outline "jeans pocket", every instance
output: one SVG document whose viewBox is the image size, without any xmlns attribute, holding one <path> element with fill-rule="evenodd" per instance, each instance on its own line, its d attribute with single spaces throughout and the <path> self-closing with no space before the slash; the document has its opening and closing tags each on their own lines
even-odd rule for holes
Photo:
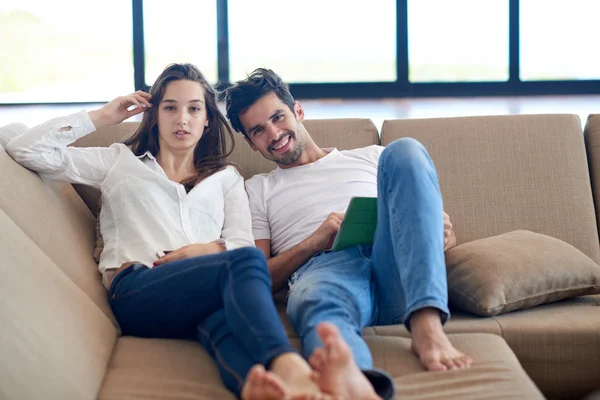
<svg viewBox="0 0 600 400">
<path fill-rule="evenodd" d="M 121 294 L 120 290 L 123 285 L 127 283 L 127 278 L 131 278 L 134 273 L 149 268 L 142 264 L 138 263 L 129 266 L 121 271 L 120 270 L 113 279 L 110 287 L 109 296 L 109 300 L 110 302 L 118 300 L 140 292 L 140 289 L 134 287 L 132 288 L 124 288 L 124 290 Z"/>
</svg>

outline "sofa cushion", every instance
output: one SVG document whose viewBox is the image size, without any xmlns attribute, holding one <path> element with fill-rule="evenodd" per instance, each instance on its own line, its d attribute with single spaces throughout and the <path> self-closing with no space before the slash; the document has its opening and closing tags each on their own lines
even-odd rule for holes
<svg viewBox="0 0 600 400">
<path fill-rule="evenodd" d="M 2 255 L 0 263 L 0 352 L 2 360 L 0 364 L 0 399 L 96 399 L 116 340 L 116 330 L 109 319 L 100 310 L 16 224 L 4 211 L 0 210 L 0 251 Z"/>
<path fill-rule="evenodd" d="M 395 379 L 397 386 L 397 399 L 486 399 L 495 398 L 543 399 L 542 395 L 525 373 L 512 352 L 501 337 L 493 335 L 471 334 L 467 335 L 449 335 L 450 339 L 456 347 L 472 356 L 476 360 L 471 368 L 458 371 L 436 372 L 425 372 L 419 361 L 410 351 L 410 339 L 369 336 L 366 340 L 373 354 L 375 366 L 387 370 Z M 149 339 L 121 337 L 116 346 L 99 399 L 106 400 L 127 398 L 194 399 L 235 399 L 226 390 L 221 382 L 216 366 L 201 346 L 194 341 Z M 298 349 L 300 340 L 292 338 L 292 342 Z"/>
<path fill-rule="evenodd" d="M 448 336 L 453 345 L 459 350 L 471 356 L 474 361 L 471 367 L 467 369 L 438 372 L 426 372 L 410 349 L 411 340 L 406 338 L 377 337 L 368 337 L 366 341 L 372 352 L 375 366 L 384 369 L 395 378 L 397 392 L 395 398 L 404 400 L 429 399 L 540 399 L 544 398 L 536 386 L 523 370 L 514 354 L 503 339 L 496 335 L 482 334 L 452 334 Z"/>
<path fill-rule="evenodd" d="M 573 297 L 600 293 L 600 266 L 576 248 L 558 239 L 527 231 L 515 231 L 463 244 L 446 251 L 446 258 L 449 301 L 451 305 L 482 316 L 490 316 Z"/>
<path fill-rule="evenodd" d="M 547 397 L 553 399 L 579 399 L 588 393 L 600 387 L 600 375 L 598 368 L 600 357 L 600 295 L 575 298 L 493 317 L 502 330 L 502 335 L 517 357 L 527 373 Z"/>
<path fill-rule="evenodd" d="M 233 399 L 237 398 L 223 386 L 217 367 L 209 355 L 199 343 L 193 341 L 158 339 L 147 339 L 124 336 L 119 338 L 109 364 L 101 392 L 98 396 L 99 400 L 140 399 Z"/>
<path fill-rule="evenodd" d="M 577 115 L 512 115 L 498 116 L 397 120 L 385 121 L 382 130 L 382 142 L 385 146 L 399 137 L 414 137 L 426 146 L 437 168 L 446 211 L 450 216 L 459 244 L 520 229 L 541 233 L 560 239 L 576 247 L 596 262 L 600 262 L 600 249 L 587 162 L 580 120 Z"/>
<path fill-rule="evenodd" d="M 107 301 L 107 293 L 101 282 L 101 278 L 96 263 L 92 257 L 94 246 L 94 217 L 70 184 L 53 182 L 42 179 L 39 175 L 26 169 L 15 162 L 4 150 L 0 148 L 0 199 L 0 207 L 47 256 L 88 296 L 93 300 L 108 317 L 114 318 Z"/>
<path fill-rule="evenodd" d="M 12 123 L 7 125 L 0 127 L 0 147 L 5 148 L 7 143 L 13 138 L 22 134 L 26 132 L 29 128 L 25 125 L 21 123 Z"/>
</svg>

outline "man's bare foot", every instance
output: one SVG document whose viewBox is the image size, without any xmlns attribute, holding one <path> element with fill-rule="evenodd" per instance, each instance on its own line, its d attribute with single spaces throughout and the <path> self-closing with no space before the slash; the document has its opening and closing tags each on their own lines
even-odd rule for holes
<svg viewBox="0 0 600 400">
<path fill-rule="evenodd" d="M 472 358 L 464 354 L 455 349 L 442 329 L 439 310 L 432 308 L 426 308 L 417 311 L 411 317 L 410 321 L 412 336 L 412 342 L 411 349 L 414 354 L 418 356 L 423 366 L 430 371 L 440 371 L 467 368 L 472 364 Z"/>
<path fill-rule="evenodd" d="M 255 365 L 249 372 L 242 390 L 241 397 L 244 400 L 278 400 L 287 399 L 291 396 L 284 383 L 274 373 L 267 371 L 260 365 Z"/>
<path fill-rule="evenodd" d="M 309 361 L 314 370 L 312 376 L 315 381 L 323 392 L 329 393 L 343 399 L 350 400 L 382 400 L 375 392 L 371 384 L 355 363 L 351 352 L 347 344 L 341 337 L 338 329 L 334 325 L 327 323 L 320 323 L 317 328 L 317 332 L 326 347 L 316 349 Z"/>
</svg>

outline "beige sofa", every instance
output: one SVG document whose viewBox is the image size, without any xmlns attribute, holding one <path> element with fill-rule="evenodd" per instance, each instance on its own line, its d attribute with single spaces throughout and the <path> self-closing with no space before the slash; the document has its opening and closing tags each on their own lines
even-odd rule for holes
<svg viewBox="0 0 600 400">
<path fill-rule="evenodd" d="M 99 194 L 87 188 L 43 181 L 38 175 L 19 166 L 0 147 L 0 360 L 0 399 L 233 399 L 222 385 L 216 368 L 202 347 L 193 341 L 148 339 L 120 336 L 93 258 L 95 216 Z M 599 263 L 600 251 L 594 203 L 600 207 L 600 197 L 593 198 L 591 189 L 600 194 L 600 116 L 589 119 L 584 142 L 580 120 L 574 115 L 543 115 L 385 121 L 380 135 L 383 146 L 399 137 L 412 136 L 426 145 L 437 167 L 446 210 L 451 216 L 460 243 L 523 228 L 565 240 Z M 468 370 L 432 373 L 425 372 L 409 350 L 409 334 L 403 326 L 368 327 L 363 332 L 373 353 L 376 366 L 388 370 L 396 379 L 398 399 L 536 399 L 580 399 L 600 386 L 600 296 L 587 296 L 489 318 L 480 318 L 454 309 L 452 319 L 445 328 L 455 346 L 474 357 L 474 365 Z M 380 143 L 380 136 L 370 119 L 310 120 L 304 124 L 320 146 L 345 149 Z M 75 143 L 81 146 L 104 146 L 129 136 L 137 123 L 126 123 L 94 133 Z M 243 168 L 247 176 L 274 168 L 240 140 L 231 158 Z M 281 315 L 292 342 L 298 346 L 297 337 L 282 311 Z M 278 307 L 283 311 L 283 301 L 278 298 Z"/>
</svg>

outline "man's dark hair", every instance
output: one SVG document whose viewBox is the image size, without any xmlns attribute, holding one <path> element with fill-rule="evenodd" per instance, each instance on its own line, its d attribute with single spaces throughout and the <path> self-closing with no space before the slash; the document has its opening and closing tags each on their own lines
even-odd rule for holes
<svg viewBox="0 0 600 400">
<path fill-rule="evenodd" d="M 224 101 L 226 105 L 226 113 L 231 125 L 236 131 L 240 132 L 249 138 L 240 121 L 240 115 L 245 112 L 262 97 L 271 93 L 275 93 L 278 98 L 294 112 L 294 99 L 287 84 L 273 70 L 262 68 L 257 68 L 245 79 L 237 82 L 219 94 L 219 100 Z"/>
</svg>

